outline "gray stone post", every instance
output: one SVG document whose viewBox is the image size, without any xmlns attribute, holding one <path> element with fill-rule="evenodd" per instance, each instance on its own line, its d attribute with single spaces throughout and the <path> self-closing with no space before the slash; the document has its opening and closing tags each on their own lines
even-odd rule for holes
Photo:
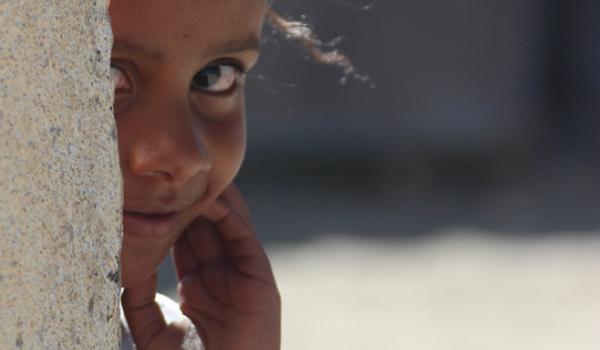
<svg viewBox="0 0 600 350">
<path fill-rule="evenodd" d="M 0 349 L 62 349 L 119 349 L 118 297 L 120 289 L 119 276 L 119 255 L 121 239 L 121 210 L 122 194 L 114 119 L 112 115 L 112 87 L 109 77 L 111 34 L 104 0 L 0 0 Z"/>
</svg>

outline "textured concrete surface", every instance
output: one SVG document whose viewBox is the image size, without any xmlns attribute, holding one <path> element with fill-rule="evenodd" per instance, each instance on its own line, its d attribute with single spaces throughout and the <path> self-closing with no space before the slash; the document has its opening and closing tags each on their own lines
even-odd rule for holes
<svg viewBox="0 0 600 350">
<path fill-rule="evenodd" d="M 112 84 L 109 78 L 109 67 L 111 40 L 105 0 L 81 1 L 0 0 L 0 237 L 0 349 L 117 349 L 120 334 L 118 317 L 120 228 L 121 183 L 118 165 L 114 120 L 112 116 Z"/>
</svg>

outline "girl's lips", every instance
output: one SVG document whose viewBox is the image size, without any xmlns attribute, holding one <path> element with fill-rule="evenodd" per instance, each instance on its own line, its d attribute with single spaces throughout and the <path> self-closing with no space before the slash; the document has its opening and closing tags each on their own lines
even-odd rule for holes
<svg viewBox="0 0 600 350">
<path fill-rule="evenodd" d="M 132 235 L 146 237 L 166 237 L 173 233 L 176 228 L 178 213 L 176 212 L 164 214 L 152 214 L 123 211 L 123 226 L 125 235 Z"/>
</svg>

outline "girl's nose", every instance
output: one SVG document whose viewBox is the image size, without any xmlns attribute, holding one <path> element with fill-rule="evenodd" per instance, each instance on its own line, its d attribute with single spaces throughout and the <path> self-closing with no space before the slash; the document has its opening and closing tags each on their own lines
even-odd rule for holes
<svg viewBox="0 0 600 350">
<path fill-rule="evenodd" d="M 130 146 L 126 156 L 126 164 L 130 172 L 135 176 L 151 177 L 159 179 L 173 185 L 182 185 L 193 179 L 197 174 L 208 172 L 213 166 L 202 139 L 201 132 L 194 124 L 194 120 L 186 113 L 174 110 L 166 111 L 154 110 L 139 119 L 134 128 L 137 129 L 132 133 L 128 133 L 135 139 L 126 141 Z"/>
</svg>

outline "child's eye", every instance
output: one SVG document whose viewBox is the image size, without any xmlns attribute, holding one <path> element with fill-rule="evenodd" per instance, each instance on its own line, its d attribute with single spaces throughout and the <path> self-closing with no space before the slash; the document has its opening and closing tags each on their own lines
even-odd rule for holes
<svg viewBox="0 0 600 350">
<path fill-rule="evenodd" d="M 118 68 L 119 67 L 112 66 L 111 69 L 111 74 L 114 84 L 115 92 L 125 91 L 129 91 L 131 89 L 131 85 L 128 78 L 122 69 Z"/>
<path fill-rule="evenodd" d="M 191 89 L 193 90 L 214 93 L 219 93 L 227 91 L 233 87 L 238 77 L 241 73 L 241 70 L 233 64 L 215 64 L 206 67 L 197 73 L 193 78 L 191 84 Z"/>
</svg>

